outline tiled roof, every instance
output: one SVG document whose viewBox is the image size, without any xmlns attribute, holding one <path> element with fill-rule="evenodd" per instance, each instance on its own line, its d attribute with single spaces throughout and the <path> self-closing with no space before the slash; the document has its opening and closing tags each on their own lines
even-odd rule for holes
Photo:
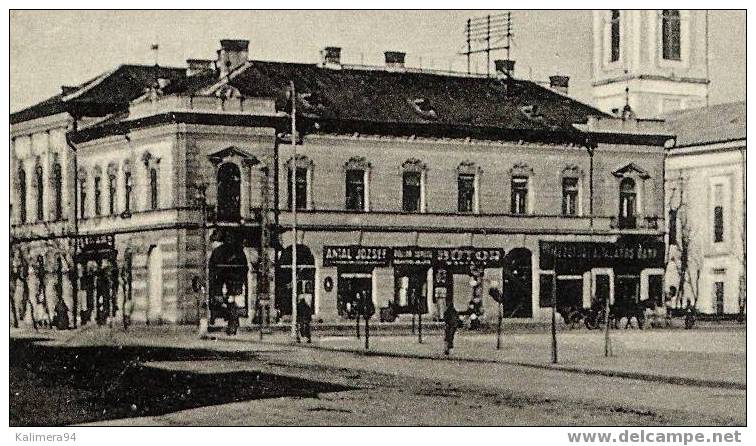
<svg viewBox="0 0 756 446">
<path fill-rule="evenodd" d="M 573 130 L 570 124 L 586 122 L 589 115 L 608 116 L 601 111 L 531 82 L 519 80 L 505 81 L 489 78 L 454 76 L 414 72 L 356 69 L 330 69 L 308 64 L 265 62 L 255 62 L 229 83 L 245 95 L 277 98 L 277 109 L 285 109 L 290 79 L 294 79 L 298 95 L 300 111 L 317 118 L 348 121 L 355 120 L 383 123 L 423 124 L 428 123 L 451 125 L 493 127 L 530 130 Z"/>
<path fill-rule="evenodd" d="M 70 103 L 74 106 L 86 109 L 89 116 L 101 116 L 125 108 L 131 101 L 144 94 L 145 89 L 155 84 L 158 78 L 165 78 L 176 80 L 184 76 L 185 69 L 135 65 L 122 65 L 114 70 L 66 91 L 66 97 L 77 96 L 69 101 L 63 101 L 64 95 L 59 94 L 30 107 L 11 114 L 10 119 L 11 124 L 22 122 L 67 111 L 71 107 L 65 103 Z"/>
<path fill-rule="evenodd" d="M 746 138 L 746 103 L 743 101 L 674 112 L 663 116 L 669 131 L 677 136 L 676 141 L 676 147 L 680 147 L 709 144 Z"/>
<path fill-rule="evenodd" d="M 310 64 L 253 61 L 250 66 L 231 79 L 228 83 L 247 97 L 275 98 L 278 110 L 287 110 L 289 81 L 294 79 L 298 95 L 298 111 L 304 116 L 317 120 L 342 123 L 355 122 L 382 124 L 394 128 L 398 126 L 488 128 L 524 131 L 546 131 L 577 132 L 571 124 L 586 123 L 588 116 L 609 116 L 599 110 L 529 81 L 434 74 L 412 71 L 390 71 L 379 69 L 332 69 Z M 171 79 L 162 93 L 189 95 L 209 86 L 218 80 L 210 70 L 186 78 L 185 69 L 150 66 L 122 65 L 111 72 L 79 87 L 70 103 L 89 116 L 101 116 L 125 110 L 129 102 L 139 97 L 160 78 Z M 11 124 L 65 111 L 66 105 L 59 95 L 11 115 Z"/>
</svg>

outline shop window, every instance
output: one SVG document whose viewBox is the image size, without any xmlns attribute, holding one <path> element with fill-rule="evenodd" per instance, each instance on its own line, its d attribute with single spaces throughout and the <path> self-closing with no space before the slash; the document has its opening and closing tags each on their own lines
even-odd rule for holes
<svg viewBox="0 0 756 446">
<path fill-rule="evenodd" d="M 566 216 L 573 216 L 577 215 L 578 191 L 578 178 L 568 177 L 562 178 L 562 214 Z"/>
<path fill-rule="evenodd" d="M 56 222 L 62 219 L 63 194 L 62 175 L 62 169 L 60 164 L 56 162 L 53 167 L 53 177 L 54 199 L 54 215 Z"/>
<path fill-rule="evenodd" d="M 421 212 L 421 189 L 422 173 L 420 172 L 409 171 L 403 173 L 402 200 L 402 208 L 404 212 Z"/>
<path fill-rule="evenodd" d="M 237 165 L 233 163 L 223 163 L 218 170 L 217 179 L 217 216 L 218 220 L 227 222 L 240 220 L 241 216 L 240 208 L 241 204 L 241 174 Z"/>
<path fill-rule="evenodd" d="M 462 213 L 469 213 L 474 212 L 475 192 L 475 174 L 461 173 L 458 176 L 458 211 Z"/>
<path fill-rule="evenodd" d="M 427 303 L 426 285 L 427 279 L 427 270 L 420 268 L 396 268 L 394 276 L 394 292 L 393 310 L 395 314 L 424 314 L 428 312 Z"/>
<path fill-rule="evenodd" d="M 347 210 L 362 211 L 366 210 L 365 204 L 367 200 L 365 196 L 366 192 L 365 181 L 366 171 L 361 169 L 350 169 L 346 171 L 346 193 L 345 191 L 346 201 L 345 205 Z"/>
<path fill-rule="evenodd" d="M 680 10 L 663 10 L 662 15 L 662 51 L 663 59 L 668 60 L 673 60 L 677 61 L 681 60 L 681 27 Z"/>
<path fill-rule="evenodd" d="M 296 171 L 295 189 L 296 191 L 296 205 L 298 210 L 304 210 L 308 208 L 308 181 L 307 179 L 308 169 L 303 167 L 296 167 L 296 169 L 290 168 L 288 170 L 288 176 L 287 180 L 288 188 L 288 205 L 289 209 L 292 209 L 292 172 Z"/>
<path fill-rule="evenodd" d="M 19 219 L 21 223 L 26 223 L 27 219 L 27 183 L 25 170 L 23 168 L 19 168 L 18 173 L 18 195 Z"/>
<path fill-rule="evenodd" d="M 159 192 L 158 173 L 156 168 L 152 168 L 149 170 L 150 182 L 150 209 L 154 210 L 158 209 L 159 203 Z"/>
<path fill-rule="evenodd" d="M 94 207 L 95 207 L 94 211 L 96 216 L 100 216 L 102 211 L 101 206 L 101 176 L 94 176 Z"/>
<path fill-rule="evenodd" d="M 610 62 L 615 62 L 619 60 L 620 56 L 620 10 L 611 10 L 610 31 Z"/>
<path fill-rule="evenodd" d="M 42 166 L 38 164 L 35 168 L 35 175 L 36 197 L 36 213 L 37 221 L 44 221 L 44 189 L 43 170 Z"/>
</svg>

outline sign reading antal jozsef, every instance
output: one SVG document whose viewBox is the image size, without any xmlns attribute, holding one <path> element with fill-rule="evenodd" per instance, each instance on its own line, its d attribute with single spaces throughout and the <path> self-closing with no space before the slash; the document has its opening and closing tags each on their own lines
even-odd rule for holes
<svg viewBox="0 0 756 446">
<path fill-rule="evenodd" d="M 475 264 L 485 267 L 494 267 L 501 266 L 505 250 L 496 248 L 475 248 L 471 247 L 449 248 L 426 248 L 413 246 L 405 247 L 372 247 L 351 245 L 353 246 L 324 246 L 323 251 L 323 266 L 352 265 L 362 265 L 385 266 L 391 264 L 395 265 L 442 266 L 462 266 Z"/>
<path fill-rule="evenodd" d="M 653 241 L 638 243 L 601 243 L 579 242 L 552 242 L 540 241 L 540 269 L 553 269 L 555 259 L 559 262 L 559 267 L 571 270 L 578 270 L 596 267 L 609 267 L 626 265 L 640 268 L 663 267 L 664 261 L 664 243 Z"/>
<path fill-rule="evenodd" d="M 388 265 L 390 261 L 390 248 L 384 247 L 372 247 L 352 245 L 350 246 L 324 246 L 323 251 L 323 266 L 351 265 L 361 265 L 384 266 Z"/>
</svg>

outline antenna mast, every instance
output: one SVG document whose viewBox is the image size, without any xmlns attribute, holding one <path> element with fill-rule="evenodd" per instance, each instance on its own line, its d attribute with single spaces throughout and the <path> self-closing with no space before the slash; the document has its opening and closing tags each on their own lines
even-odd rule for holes
<svg viewBox="0 0 756 446">
<path fill-rule="evenodd" d="M 465 55 L 467 62 L 467 73 L 471 74 L 471 57 L 473 54 L 486 53 L 486 75 L 490 78 L 491 54 L 492 51 L 501 50 L 506 50 L 507 58 L 509 61 L 513 34 L 512 29 L 511 11 L 502 14 L 488 15 L 484 17 L 472 18 L 467 19 L 464 31 L 466 50 L 460 53 L 460 55 Z"/>
</svg>

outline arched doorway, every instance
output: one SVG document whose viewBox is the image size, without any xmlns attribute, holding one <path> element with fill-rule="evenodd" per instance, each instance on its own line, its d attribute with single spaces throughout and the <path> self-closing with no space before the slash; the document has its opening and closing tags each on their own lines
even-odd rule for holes
<svg viewBox="0 0 756 446">
<path fill-rule="evenodd" d="M 163 288 L 162 278 L 162 253 L 159 246 L 152 246 L 148 253 L 148 289 L 147 322 L 159 322 L 161 317 Z"/>
<path fill-rule="evenodd" d="M 247 282 L 248 266 L 247 259 L 243 251 L 242 243 L 226 242 L 219 246 L 212 252 L 209 262 L 209 288 L 211 323 L 217 318 L 226 318 L 226 302 L 232 298 L 236 303 L 239 317 L 248 317 L 248 295 Z"/>
<path fill-rule="evenodd" d="M 517 317 L 528 318 L 532 317 L 532 256 L 531 251 L 525 248 L 515 248 L 506 255 L 504 260 L 503 277 L 503 293 L 504 299 L 503 303 L 504 317 Z"/>
<path fill-rule="evenodd" d="M 239 221 L 241 217 L 240 211 L 241 199 L 241 174 L 238 166 L 233 163 L 224 163 L 218 168 L 217 181 L 217 217 L 218 221 Z"/>
<path fill-rule="evenodd" d="M 275 307 L 278 311 L 278 316 L 289 315 L 292 313 L 292 247 L 290 246 L 282 251 L 279 257 L 279 268 L 277 269 L 276 286 L 276 294 Z M 314 292 L 315 278 L 315 259 L 310 249 L 304 245 L 297 245 L 297 291 L 300 296 L 304 295 L 306 301 L 315 312 Z"/>
</svg>

